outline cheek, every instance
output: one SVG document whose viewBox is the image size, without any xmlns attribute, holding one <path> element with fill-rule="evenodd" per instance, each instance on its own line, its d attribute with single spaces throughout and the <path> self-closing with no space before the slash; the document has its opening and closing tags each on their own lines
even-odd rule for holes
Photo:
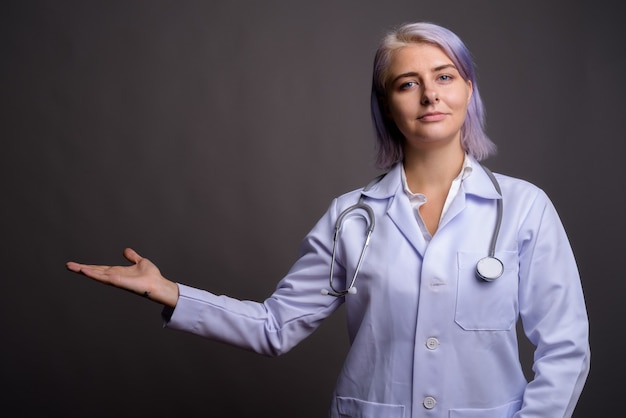
<svg viewBox="0 0 626 418">
<path fill-rule="evenodd" d="M 459 106 L 467 109 L 469 106 L 471 99 L 472 95 L 472 91 L 468 88 L 465 88 L 459 95 Z"/>
<path fill-rule="evenodd" d="M 461 93 L 450 98 L 450 99 L 448 103 L 452 108 L 456 110 L 460 113 L 465 114 L 469 105 L 468 95 Z"/>
<path fill-rule="evenodd" d="M 394 121 L 398 122 L 408 117 L 416 112 L 415 106 L 411 104 L 409 100 L 397 100 L 397 99 L 390 102 L 388 107 L 388 117 Z"/>
</svg>

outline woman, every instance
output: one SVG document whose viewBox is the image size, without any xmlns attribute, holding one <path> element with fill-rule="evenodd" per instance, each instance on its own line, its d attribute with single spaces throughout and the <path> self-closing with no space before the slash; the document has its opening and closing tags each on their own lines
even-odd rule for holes
<svg viewBox="0 0 626 418">
<path fill-rule="evenodd" d="M 336 198 L 328 210 L 302 242 L 300 258 L 264 303 L 237 300 L 169 281 L 162 276 L 156 266 L 129 248 L 124 253 L 132 266 L 93 266 L 69 262 L 66 267 L 93 279 L 137 293 L 165 305 L 166 327 L 193 333 L 267 355 L 281 355 L 296 345 L 345 302 L 351 347 L 337 381 L 330 417 L 563 417 L 570 417 L 586 380 L 590 361 L 587 314 L 576 264 L 564 230 L 552 203 L 540 189 L 522 180 L 490 173 L 478 163 L 496 149 L 484 132 L 483 111 L 470 54 L 460 39 L 449 30 L 429 23 L 407 24 L 390 33 L 383 41 L 375 57 L 372 94 L 372 114 L 377 133 L 378 164 L 387 174 L 366 187 Z M 526 334 L 535 346 L 534 379 L 527 383 L 520 367 L 515 323 L 521 317 Z M 494 236 L 498 238 L 494 256 L 501 261 L 488 272 L 477 272 L 476 266 L 490 251 Z M 335 248 L 332 237 L 339 220 L 341 232 Z M 373 228 L 368 247 L 364 245 L 369 227 Z"/>
</svg>

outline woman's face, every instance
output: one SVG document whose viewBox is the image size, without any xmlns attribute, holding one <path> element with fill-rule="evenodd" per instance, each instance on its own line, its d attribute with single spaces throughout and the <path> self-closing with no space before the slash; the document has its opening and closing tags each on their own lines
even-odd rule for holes
<svg viewBox="0 0 626 418">
<path fill-rule="evenodd" d="M 391 118 L 406 139 L 405 151 L 425 149 L 455 143 L 460 146 L 460 131 L 465 119 L 472 92 L 472 83 L 463 79 L 452 61 L 439 47 L 426 43 L 414 43 L 396 50 L 391 57 L 386 84 L 386 104 L 387 116 Z"/>
</svg>

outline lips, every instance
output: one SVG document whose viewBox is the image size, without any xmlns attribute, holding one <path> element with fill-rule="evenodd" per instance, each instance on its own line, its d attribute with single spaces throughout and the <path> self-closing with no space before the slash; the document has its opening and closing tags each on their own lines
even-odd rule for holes
<svg viewBox="0 0 626 418">
<path fill-rule="evenodd" d="M 418 117 L 417 119 L 424 122 L 435 122 L 443 120 L 446 116 L 446 114 L 445 113 L 437 112 L 429 112 Z"/>
</svg>

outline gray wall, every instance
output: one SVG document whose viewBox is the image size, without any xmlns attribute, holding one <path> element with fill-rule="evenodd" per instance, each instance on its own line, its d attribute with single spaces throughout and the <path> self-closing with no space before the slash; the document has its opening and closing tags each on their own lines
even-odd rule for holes
<svg viewBox="0 0 626 418">
<path fill-rule="evenodd" d="M 226 416 L 321 417 L 326 413 L 333 385 L 347 346 L 341 310 L 310 338 L 282 358 L 270 359 L 188 335 L 162 329 L 158 305 L 71 274 L 63 268 L 66 260 L 108 264 L 124 263 L 120 250 L 129 245 L 154 261 L 169 279 L 242 298 L 263 299 L 295 260 L 298 243 L 336 195 L 363 185 L 378 172 L 373 167 L 373 139 L 368 106 L 372 55 L 382 34 L 394 24 L 425 19 L 448 26 L 465 40 L 478 63 L 480 89 L 488 111 L 488 132 L 499 146 L 499 155 L 486 162 L 492 169 L 532 181 L 547 191 L 560 213 L 578 259 L 591 320 L 592 370 L 575 417 L 610 416 L 622 409 L 620 385 L 607 384 L 624 375 L 623 315 L 624 273 L 618 266 L 624 247 L 624 200 L 625 28 L 617 12 L 605 1 L 324 1 L 7 1 L 0 11 L 1 95 L 0 153 L 2 264 L 0 285 L 2 329 L 0 352 L 3 407 L 15 407 L 26 416 L 98 417 L 121 416 Z"/>
</svg>

